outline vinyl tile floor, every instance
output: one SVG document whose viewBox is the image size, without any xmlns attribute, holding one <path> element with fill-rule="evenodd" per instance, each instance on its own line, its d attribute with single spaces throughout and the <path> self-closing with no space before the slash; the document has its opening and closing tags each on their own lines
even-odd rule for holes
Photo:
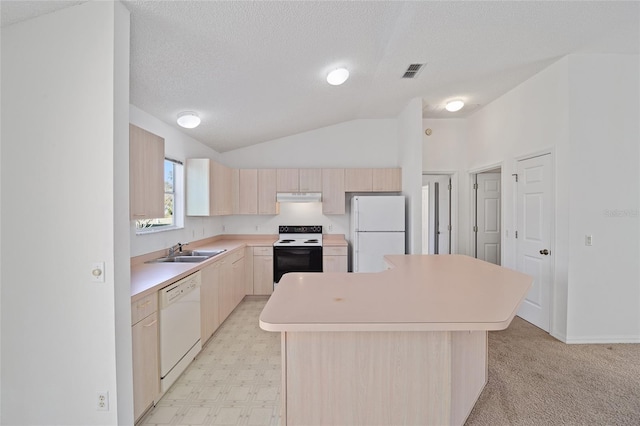
<svg viewBox="0 0 640 426">
<path fill-rule="evenodd" d="M 255 425 L 266 426 L 279 424 L 281 379 L 280 333 L 265 332 L 259 328 L 258 318 L 268 298 L 247 297 L 238 306 L 216 332 L 197 357 L 155 406 L 138 423 L 145 426 L 184 425 Z"/>
</svg>

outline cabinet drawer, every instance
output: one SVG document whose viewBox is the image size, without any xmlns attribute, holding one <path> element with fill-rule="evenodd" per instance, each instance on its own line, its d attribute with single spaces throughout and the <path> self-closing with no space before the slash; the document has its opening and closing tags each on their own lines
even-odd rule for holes
<svg viewBox="0 0 640 426">
<path fill-rule="evenodd" d="M 132 303 L 131 309 L 131 313 L 132 325 L 135 324 L 149 315 L 157 311 L 158 304 L 157 293 L 153 293 L 137 301 Z"/>
<path fill-rule="evenodd" d="M 346 256 L 348 251 L 348 250 L 347 246 L 324 246 L 323 249 L 323 255 L 336 255 L 340 256 L 341 255 Z"/>
<path fill-rule="evenodd" d="M 253 247 L 253 253 L 254 255 L 265 256 L 272 255 L 273 253 L 273 247 L 269 246 L 270 247 Z"/>
</svg>

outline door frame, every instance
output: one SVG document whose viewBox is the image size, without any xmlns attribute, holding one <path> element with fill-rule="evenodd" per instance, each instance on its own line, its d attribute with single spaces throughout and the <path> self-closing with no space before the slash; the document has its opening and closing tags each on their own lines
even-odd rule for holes
<svg viewBox="0 0 640 426">
<path fill-rule="evenodd" d="M 451 194 L 451 206 L 450 213 L 451 221 L 450 223 L 452 228 L 451 233 L 451 239 L 450 250 L 453 255 L 459 253 L 458 248 L 458 225 L 459 227 L 458 208 L 459 180 L 457 171 L 436 171 L 430 170 L 428 171 L 423 171 L 421 176 L 430 175 L 448 175 L 450 178 L 452 187 Z M 422 202 L 422 190 L 421 192 L 421 204 Z M 422 187 L 422 180 L 421 182 L 421 189 Z M 422 237 L 422 231 L 421 233 L 421 239 Z"/>
<path fill-rule="evenodd" d="M 476 249 L 475 245 L 476 235 L 473 228 L 476 218 L 476 212 L 475 208 L 476 204 L 476 193 L 473 188 L 476 175 L 482 173 L 492 171 L 499 169 L 501 174 L 500 184 L 501 186 L 501 193 L 503 192 L 505 175 L 504 170 L 503 161 L 499 162 L 468 170 L 469 192 L 469 220 L 469 233 L 468 252 L 471 257 L 476 257 Z M 504 217 L 505 207 L 504 202 L 505 196 L 500 196 L 500 251 L 501 265 L 504 258 L 505 243 L 504 222 Z"/>
<path fill-rule="evenodd" d="M 549 284 L 549 329 L 548 333 L 553 336 L 556 336 L 554 327 L 556 314 L 556 258 L 557 254 L 556 247 L 556 181 L 557 177 L 556 164 L 556 156 L 554 146 L 513 157 L 513 174 L 517 173 L 519 161 L 525 160 L 546 155 L 550 155 L 551 170 L 550 207 L 551 213 L 550 236 L 549 247 L 552 254 L 550 261 L 550 273 L 551 281 Z M 518 188 L 515 183 L 512 187 L 512 195 L 513 199 L 512 212 L 514 220 L 514 226 L 517 226 L 518 204 Z M 514 240 L 513 252 L 517 267 L 517 248 L 518 242 Z"/>
</svg>

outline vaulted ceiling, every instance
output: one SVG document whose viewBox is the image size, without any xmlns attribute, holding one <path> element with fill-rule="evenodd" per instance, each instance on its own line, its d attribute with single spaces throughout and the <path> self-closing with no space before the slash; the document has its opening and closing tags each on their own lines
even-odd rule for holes
<svg viewBox="0 0 640 426">
<path fill-rule="evenodd" d="M 202 118 L 201 126 L 183 132 L 221 152 L 358 118 L 388 118 L 396 116 L 411 98 L 423 98 L 423 117 L 466 117 L 563 56 L 573 53 L 638 53 L 640 41 L 640 2 L 610 1 L 270 1 L 122 1 L 131 13 L 131 104 L 174 126 L 178 112 L 195 109 Z M 85 2 L 79 1 L 1 1 L 2 26 Z M 327 72 L 338 66 L 346 66 L 352 75 L 343 86 L 329 86 L 325 79 Z M 461 98 L 468 104 L 458 114 L 442 111 L 446 100 Z M 425 64 L 414 79 L 401 78 L 409 64 Z"/>
</svg>

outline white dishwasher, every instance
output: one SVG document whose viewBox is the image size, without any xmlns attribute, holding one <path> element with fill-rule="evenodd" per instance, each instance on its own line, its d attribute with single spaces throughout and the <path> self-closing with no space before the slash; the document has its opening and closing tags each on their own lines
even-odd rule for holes
<svg viewBox="0 0 640 426">
<path fill-rule="evenodd" d="M 164 394 L 201 350 L 200 331 L 200 297 L 201 275 L 199 271 L 164 288 L 159 291 L 160 321 L 159 327 L 160 333 L 161 392 Z"/>
</svg>

